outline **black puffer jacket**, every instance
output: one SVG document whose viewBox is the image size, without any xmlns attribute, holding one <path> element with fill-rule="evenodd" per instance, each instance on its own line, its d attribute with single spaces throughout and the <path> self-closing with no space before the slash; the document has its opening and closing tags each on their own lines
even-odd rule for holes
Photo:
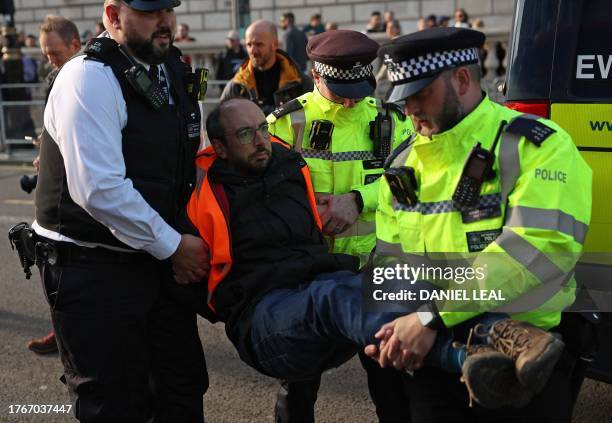
<svg viewBox="0 0 612 423">
<path fill-rule="evenodd" d="M 233 172 L 224 160 L 218 159 L 210 169 L 209 177 L 212 182 L 223 183 L 229 203 L 233 263 L 231 272 L 219 285 L 213 298 L 219 319 L 225 321 L 227 334 L 238 350 L 243 360 L 251 363 L 247 340 L 250 329 L 251 315 L 256 304 L 265 293 L 273 289 L 295 287 L 313 280 L 318 274 L 343 270 L 358 270 L 358 260 L 352 256 L 328 253 L 328 248 L 314 221 L 301 169 L 306 164 L 301 155 L 274 143 L 272 158 L 263 176 L 246 177 Z"/>
</svg>

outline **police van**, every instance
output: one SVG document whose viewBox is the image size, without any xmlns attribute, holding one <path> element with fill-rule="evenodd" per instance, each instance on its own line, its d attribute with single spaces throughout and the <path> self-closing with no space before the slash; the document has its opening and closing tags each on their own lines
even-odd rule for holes
<svg viewBox="0 0 612 423">
<path fill-rule="evenodd" d="M 593 171 L 593 202 L 592 217 L 582 259 L 576 270 L 577 281 L 586 283 L 595 310 L 610 311 L 612 292 L 612 59 L 612 2 L 608 0 L 516 0 L 508 62 L 508 67 L 504 89 L 507 107 L 552 119 L 569 133 Z M 596 358 L 586 372 L 589 376 L 612 384 L 612 313 L 580 313 L 592 319 L 599 334 L 599 346 Z M 585 310 L 584 300 L 580 307 Z"/>
</svg>

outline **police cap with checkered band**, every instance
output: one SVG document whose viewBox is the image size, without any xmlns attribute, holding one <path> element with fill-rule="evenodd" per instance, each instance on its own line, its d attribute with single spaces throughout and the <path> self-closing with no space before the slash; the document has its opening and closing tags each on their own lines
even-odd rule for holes
<svg viewBox="0 0 612 423">
<path fill-rule="evenodd" d="M 322 33 L 311 38 L 307 45 L 307 55 L 313 61 L 313 70 L 324 79 L 327 87 L 336 95 L 343 98 L 354 99 L 363 98 L 372 94 L 376 86 L 371 62 L 375 59 L 379 44 L 362 33 L 350 30 L 334 30 Z"/>
<path fill-rule="evenodd" d="M 378 55 L 387 67 L 388 76 L 393 88 L 387 102 L 397 102 L 417 93 L 433 82 L 443 71 L 465 65 L 477 63 L 479 58 L 479 49 L 485 41 L 485 35 L 479 31 L 463 28 L 447 27 L 424 30 L 396 38 L 379 49 Z"/>
</svg>

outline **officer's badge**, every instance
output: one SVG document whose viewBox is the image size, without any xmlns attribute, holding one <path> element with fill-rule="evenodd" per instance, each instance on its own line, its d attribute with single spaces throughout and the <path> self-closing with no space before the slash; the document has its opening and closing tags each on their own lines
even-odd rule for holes
<svg viewBox="0 0 612 423">
<path fill-rule="evenodd" d="M 397 71 L 399 66 L 398 65 L 397 63 L 393 62 L 392 58 L 387 54 L 385 54 L 383 62 L 387 67 L 388 70 L 392 72 Z"/>
</svg>

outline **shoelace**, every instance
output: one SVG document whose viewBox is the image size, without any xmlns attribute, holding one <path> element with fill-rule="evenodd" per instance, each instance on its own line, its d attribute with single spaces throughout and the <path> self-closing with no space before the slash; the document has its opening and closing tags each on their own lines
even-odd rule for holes
<svg viewBox="0 0 612 423">
<path fill-rule="evenodd" d="M 493 343 L 496 349 L 500 350 L 505 354 L 514 359 L 524 351 L 531 347 L 531 344 L 529 334 L 527 330 L 523 328 L 512 328 L 510 324 L 505 324 L 499 329 L 499 333 Z"/>
<path fill-rule="evenodd" d="M 471 390 L 467 384 L 465 379 L 462 374 L 460 378 L 460 382 L 464 383 L 468 392 L 469 400 L 469 407 L 472 408 L 473 406 L 474 399 L 473 394 Z M 466 355 L 471 345 L 472 336 L 475 328 L 471 328 L 468 337 L 467 342 L 465 346 L 466 350 Z M 455 343 L 453 343 L 453 346 L 455 346 Z"/>
</svg>

